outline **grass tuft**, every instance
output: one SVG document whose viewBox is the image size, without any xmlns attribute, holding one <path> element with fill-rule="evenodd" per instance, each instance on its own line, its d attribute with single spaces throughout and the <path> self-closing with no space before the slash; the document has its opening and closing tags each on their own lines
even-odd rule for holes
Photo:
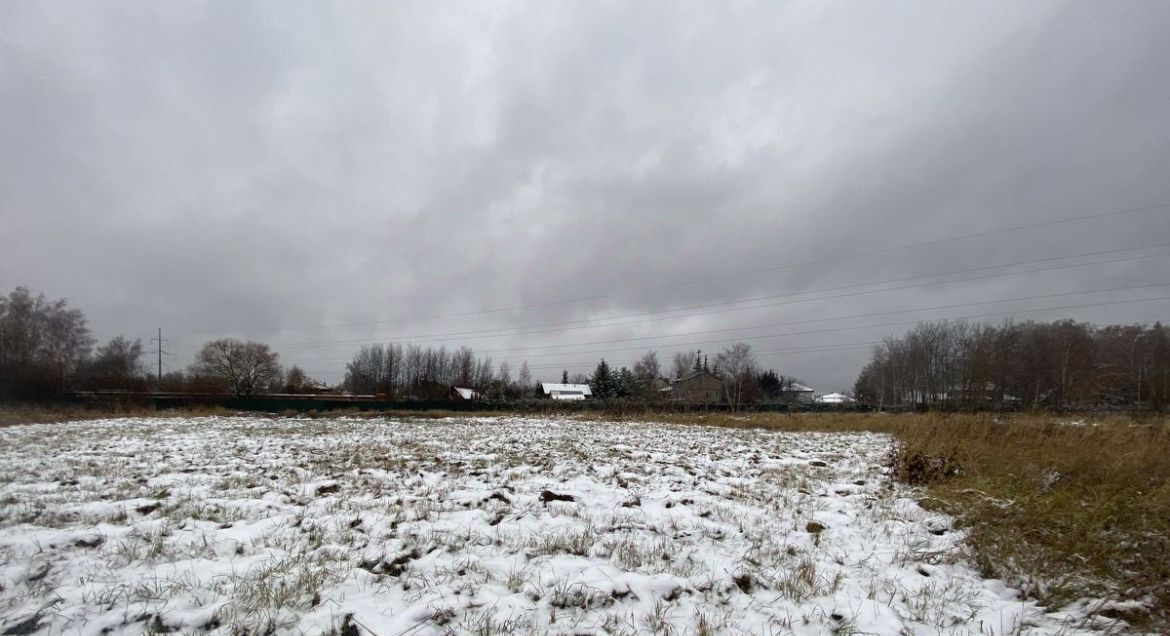
<svg viewBox="0 0 1170 636">
<path fill-rule="evenodd" d="M 874 432 L 891 434 L 898 440 L 890 463 L 894 475 L 905 483 L 924 488 L 923 507 L 955 516 L 966 531 L 969 553 L 984 575 L 1008 581 L 1050 608 L 1058 608 L 1083 598 L 1106 599 L 1099 614 L 1108 617 L 1116 605 L 1138 601 L 1147 612 L 1127 612 L 1126 618 L 1155 629 L 1170 625 L 1170 450 L 1170 419 L 1163 415 L 1133 416 L 1084 416 L 973 414 L 707 414 L 703 415 L 669 414 L 654 419 L 684 424 L 793 431 Z"/>
</svg>

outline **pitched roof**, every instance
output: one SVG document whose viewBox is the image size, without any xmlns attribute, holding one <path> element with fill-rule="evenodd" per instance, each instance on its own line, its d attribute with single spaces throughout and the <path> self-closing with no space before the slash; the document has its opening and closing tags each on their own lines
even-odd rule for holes
<svg viewBox="0 0 1170 636">
<path fill-rule="evenodd" d="M 675 381 L 676 382 L 681 382 L 688 381 L 700 376 L 706 375 L 714 378 L 721 381 L 723 380 L 718 376 L 711 372 L 703 370 L 693 371 L 687 375 Z"/>
<path fill-rule="evenodd" d="M 541 383 L 542 391 L 546 394 L 550 394 L 555 391 L 558 392 L 577 392 L 587 396 L 592 396 L 592 390 L 588 384 L 572 384 L 550 383 Z"/>
</svg>

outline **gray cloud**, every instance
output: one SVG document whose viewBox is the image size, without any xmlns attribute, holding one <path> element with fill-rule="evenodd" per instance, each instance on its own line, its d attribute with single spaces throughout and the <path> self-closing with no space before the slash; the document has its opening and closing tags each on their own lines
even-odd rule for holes
<svg viewBox="0 0 1170 636">
<path fill-rule="evenodd" d="M 495 351 L 495 359 L 528 360 L 548 379 L 570 360 L 632 359 L 640 348 L 718 350 L 721 336 L 744 338 L 762 352 L 867 342 L 904 329 L 894 326 L 768 338 L 778 333 L 1165 295 L 1151 289 L 835 321 L 834 317 L 1166 282 L 1164 257 L 718 313 L 695 310 L 629 322 L 649 312 L 1170 241 L 1170 210 L 1161 209 L 742 276 L 728 275 L 1061 218 L 1170 202 L 1170 43 L 1162 36 L 1170 8 L 1159 1 L 1098 5 L 1050 3 L 710 4 L 468 4 L 464 6 L 255 3 L 41 3 L 19 0 L 0 7 L 0 290 L 24 284 L 85 309 L 97 336 L 148 337 L 158 325 L 174 342 L 177 369 L 212 335 L 244 335 L 276 343 L 284 360 L 336 381 L 357 341 L 479 331 L 430 341 Z M 761 361 L 827 390 L 848 387 L 868 352 L 761 353 Z M 1101 322 L 1165 319 L 1169 305 L 1164 301 L 1019 314 L 1020 319 L 1070 317 Z M 625 317 L 606 327 L 527 335 L 480 337 L 486 329 Z M 755 325 L 775 326 L 720 334 L 635 339 Z M 554 350 L 535 347 L 621 339 L 632 342 Z M 533 304 L 529 309 L 435 318 Z"/>
</svg>

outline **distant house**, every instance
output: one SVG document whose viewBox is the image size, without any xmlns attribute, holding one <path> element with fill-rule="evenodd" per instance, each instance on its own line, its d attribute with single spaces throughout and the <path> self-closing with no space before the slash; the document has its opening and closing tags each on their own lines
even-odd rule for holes
<svg viewBox="0 0 1170 636">
<path fill-rule="evenodd" d="M 814 389 L 808 387 L 794 382 L 785 384 L 778 396 L 778 401 L 785 403 L 796 404 L 806 404 L 813 403 L 815 393 Z"/>
<path fill-rule="evenodd" d="M 834 392 L 817 397 L 815 402 L 823 404 L 846 404 L 855 402 L 856 400 L 850 396 L 842 393 L 838 393 Z"/>
<path fill-rule="evenodd" d="M 548 383 L 541 383 L 542 392 L 544 397 L 555 400 L 584 400 L 592 397 L 592 390 L 588 384 L 570 384 Z"/>
<path fill-rule="evenodd" d="M 633 395 L 644 400 L 655 400 L 668 398 L 671 390 L 671 380 L 659 377 L 657 378 L 652 378 L 636 380 L 633 385 Z"/>
<path fill-rule="evenodd" d="M 725 387 L 721 378 L 707 371 L 696 371 L 673 382 L 670 388 L 670 400 L 689 403 L 719 403 L 725 400 Z"/>
<path fill-rule="evenodd" d="M 479 392 L 472 388 L 456 387 L 451 387 L 451 388 L 448 398 L 454 401 L 465 401 L 480 400 L 483 396 Z"/>
<path fill-rule="evenodd" d="M 337 388 L 329 386 L 323 382 L 311 380 L 302 387 L 302 392 L 306 394 L 320 394 L 335 393 L 337 392 Z"/>
</svg>

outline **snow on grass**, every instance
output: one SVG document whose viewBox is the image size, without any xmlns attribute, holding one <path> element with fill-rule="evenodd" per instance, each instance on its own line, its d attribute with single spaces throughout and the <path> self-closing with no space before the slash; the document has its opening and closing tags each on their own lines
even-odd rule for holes
<svg viewBox="0 0 1170 636">
<path fill-rule="evenodd" d="M 0 633 L 128 634 L 145 632 L 405 634 L 458 633 L 646 633 L 949 634 L 1076 633 L 1075 629 L 995 581 L 984 580 L 961 559 L 961 533 L 952 531 L 949 518 L 925 511 L 889 479 L 883 465 L 892 440 L 873 434 L 785 433 L 667 425 L 508 418 L 457 418 L 435 421 L 208 417 L 191 419 L 126 419 L 0 428 Z"/>
</svg>

